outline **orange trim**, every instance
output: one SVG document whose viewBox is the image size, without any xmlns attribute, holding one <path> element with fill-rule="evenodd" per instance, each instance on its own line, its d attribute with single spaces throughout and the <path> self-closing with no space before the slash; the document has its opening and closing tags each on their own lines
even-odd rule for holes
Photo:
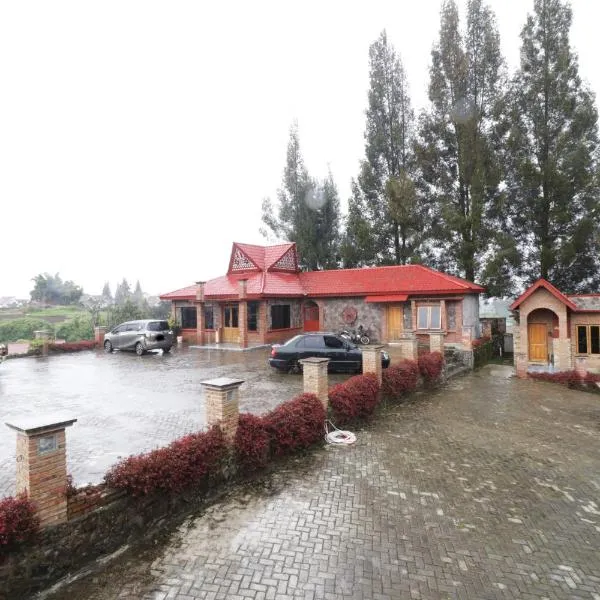
<svg viewBox="0 0 600 600">
<path fill-rule="evenodd" d="M 563 294 L 554 286 L 546 280 L 541 277 L 510 305 L 510 310 L 515 310 L 521 303 L 532 295 L 537 289 L 542 288 L 546 289 L 547 291 L 562 303 L 576 312 L 579 308 L 566 296 Z"/>
</svg>

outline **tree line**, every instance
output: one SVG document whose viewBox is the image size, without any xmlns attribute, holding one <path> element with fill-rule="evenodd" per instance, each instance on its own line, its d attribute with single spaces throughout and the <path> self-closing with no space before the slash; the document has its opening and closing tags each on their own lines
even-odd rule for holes
<svg viewBox="0 0 600 600">
<path fill-rule="evenodd" d="M 597 291 L 600 286 L 600 185 L 598 119 L 594 93 L 580 80 L 577 57 L 568 41 L 573 11 L 564 0 L 536 0 L 521 32 L 520 64 L 513 74 L 507 72 L 494 12 L 483 0 L 468 0 L 465 24 L 461 23 L 456 0 L 445 0 L 441 7 L 439 35 L 431 54 L 428 106 L 417 116 L 413 108 L 402 58 L 383 31 L 369 49 L 369 87 L 365 129 L 365 153 L 351 187 L 347 215 L 341 216 L 338 192 L 331 173 L 323 182 L 310 177 L 301 155 L 297 124 L 291 127 L 282 184 L 275 202 L 265 199 L 262 210 L 263 233 L 296 242 L 304 270 L 420 262 L 483 284 L 491 295 L 513 295 L 518 288 L 542 276 L 569 293 Z"/>
</svg>

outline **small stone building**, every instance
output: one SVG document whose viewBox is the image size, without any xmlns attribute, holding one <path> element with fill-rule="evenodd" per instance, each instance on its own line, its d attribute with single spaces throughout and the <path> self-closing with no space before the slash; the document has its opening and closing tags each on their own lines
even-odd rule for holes
<svg viewBox="0 0 600 600">
<path fill-rule="evenodd" d="M 313 331 L 337 331 L 362 325 L 373 342 L 395 342 L 408 332 L 415 333 L 428 343 L 430 333 L 443 333 L 445 343 L 468 344 L 479 335 L 479 294 L 485 290 L 474 283 L 419 265 L 394 266 L 305 272 L 299 270 L 296 245 L 292 243 L 273 246 L 262 246 L 234 243 L 227 273 L 221 277 L 162 295 L 160 299 L 172 301 L 172 309 L 186 339 L 197 344 L 232 343 L 243 347 L 282 342 L 299 333 Z"/>
<path fill-rule="evenodd" d="M 518 315 L 518 323 L 514 328 L 514 341 L 515 363 L 518 376 L 525 377 L 529 371 L 562 371 L 574 369 L 580 372 L 600 372 L 600 294 L 566 295 L 544 279 L 539 279 L 511 304 L 511 309 Z"/>
</svg>

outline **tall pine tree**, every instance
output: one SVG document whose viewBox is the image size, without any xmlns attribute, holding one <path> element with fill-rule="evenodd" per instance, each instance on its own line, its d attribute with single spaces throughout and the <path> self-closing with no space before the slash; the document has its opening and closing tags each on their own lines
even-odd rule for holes
<svg viewBox="0 0 600 600">
<path fill-rule="evenodd" d="M 508 218 L 523 258 L 522 273 L 529 282 L 543 276 L 566 292 L 584 292 L 598 289 L 600 282 L 600 196 L 598 176 L 598 157 L 599 147 L 596 109 L 593 94 L 579 78 L 577 57 L 571 50 L 569 37 L 572 15 L 569 5 L 559 0 L 535 0 L 533 14 L 529 15 L 521 34 L 522 42 L 520 68 L 514 78 L 508 98 L 511 110 L 506 129 L 508 175 L 507 185 L 510 201 Z"/>
<path fill-rule="evenodd" d="M 405 204 L 404 211 L 411 210 L 411 218 L 399 221 L 399 204 L 405 199 L 395 195 L 392 204 L 389 189 L 399 189 L 399 182 L 405 182 L 413 176 L 414 166 L 413 140 L 414 132 L 414 113 L 411 106 L 407 80 L 401 59 L 383 31 L 369 49 L 370 75 L 370 85 L 366 115 L 365 146 L 365 158 L 362 162 L 357 180 L 353 182 L 346 227 L 343 256 L 346 265 L 381 263 L 404 264 L 410 260 L 418 249 L 421 238 L 417 215 L 419 205 L 411 199 Z"/>
<path fill-rule="evenodd" d="M 488 217 L 488 211 L 497 201 L 501 177 L 494 136 L 496 122 L 495 113 L 501 95 L 503 67 L 499 37 L 493 13 L 481 0 L 469 0 L 467 4 L 467 24 L 465 32 L 461 32 L 458 9 L 455 0 L 446 0 L 441 9 L 440 38 L 432 52 L 429 92 L 430 108 L 422 117 L 419 130 L 418 156 L 421 179 L 420 184 L 433 204 L 430 214 L 434 243 L 430 245 L 435 265 L 474 280 L 482 267 L 480 258 L 490 247 L 493 232 Z"/>
<path fill-rule="evenodd" d="M 262 213 L 262 220 L 265 226 L 261 231 L 266 236 L 273 234 L 278 240 L 296 242 L 301 267 L 308 270 L 316 270 L 326 268 L 334 268 L 338 265 L 340 208 L 338 194 L 331 173 L 322 185 L 309 176 L 301 154 L 297 125 L 291 127 L 282 185 L 278 192 L 276 206 L 268 199 L 263 200 Z"/>
</svg>

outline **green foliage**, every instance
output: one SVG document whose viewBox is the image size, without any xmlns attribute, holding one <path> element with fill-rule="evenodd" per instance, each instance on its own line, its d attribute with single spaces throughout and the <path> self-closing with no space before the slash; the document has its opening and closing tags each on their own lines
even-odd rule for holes
<svg viewBox="0 0 600 600">
<path fill-rule="evenodd" d="M 131 290 L 129 284 L 125 278 L 123 278 L 122 282 L 119 284 L 117 286 L 114 298 L 114 303 L 119 306 L 124 305 L 127 300 L 132 297 Z"/>
<path fill-rule="evenodd" d="M 63 281 L 58 273 L 53 276 L 47 273 L 36 275 L 32 280 L 34 283 L 34 289 L 30 292 L 31 300 L 45 303 L 67 305 L 76 304 L 80 299 L 83 292 L 82 288 L 76 285 L 71 281 Z"/>
<path fill-rule="evenodd" d="M 279 239 L 296 242 L 302 267 L 309 270 L 337 267 L 339 247 L 340 205 L 336 186 L 330 172 L 325 182 L 318 182 L 309 176 L 301 154 L 297 126 L 291 127 L 282 185 L 278 192 L 276 208 L 270 199 L 264 199 L 262 207 L 262 220 L 266 228 L 260 231 L 266 236 L 271 233 Z"/>
<path fill-rule="evenodd" d="M 21 340 L 30 340 L 34 338 L 34 332 L 39 330 L 49 331 L 52 337 L 54 334 L 54 328 L 52 324 L 42 319 L 24 317 L 22 318 L 0 322 L 0 343 L 15 342 Z"/>
<path fill-rule="evenodd" d="M 408 196 L 389 195 L 391 191 L 398 191 L 396 180 L 405 191 L 415 169 L 413 146 L 414 115 L 411 105 L 406 75 L 400 58 L 383 31 L 379 37 L 370 47 L 370 83 L 365 136 L 366 140 L 365 155 L 357 180 L 353 182 L 342 255 L 346 266 L 378 263 L 406 264 L 417 253 L 423 238 L 422 215 L 424 204 L 417 203 L 414 187 Z"/>
<path fill-rule="evenodd" d="M 520 68 L 514 78 L 507 98 L 508 112 L 503 129 L 506 151 L 508 203 L 506 217 L 523 259 L 521 271 L 530 281 L 540 277 L 548 279 L 565 292 L 595 292 L 600 284 L 600 198 L 598 154 L 600 150 L 594 94 L 582 83 L 579 75 L 577 57 L 571 50 L 569 37 L 572 15 L 568 4 L 559 0 L 535 0 L 533 14 L 529 15 L 521 34 L 522 43 Z"/>
<path fill-rule="evenodd" d="M 123 322 L 148 318 L 148 314 L 140 307 L 133 302 L 131 298 L 127 298 L 122 305 L 110 307 L 107 311 L 107 316 L 108 326 L 111 328 L 116 326 Z"/>
<path fill-rule="evenodd" d="M 430 210 L 433 243 L 431 247 L 433 262 L 439 267 L 460 274 L 473 281 L 481 268 L 481 258 L 493 241 L 494 228 L 489 214 L 500 196 L 501 173 L 497 152 L 495 132 L 498 106 L 502 95 L 503 75 L 503 62 L 500 52 L 500 43 L 493 12 L 479 0 L 469 0 L 467 7 L 467 25 L 465 33 L 461 34 L 457 4 L 454 0 L 446 0 L 441 9 L 440 38 L 432 52 L 429 92 L 430 108 L 421 120 L 417 148 L 422 188 L 432 203 Z"/>
<path fill-rule="evenodd" d="M 56 333 L 57 338 L 70 342 L 93 339 L 94 335 L 92 319 L 90 315 L 82 315 L 61 324 L 57 326 Z"/>
</svg>

